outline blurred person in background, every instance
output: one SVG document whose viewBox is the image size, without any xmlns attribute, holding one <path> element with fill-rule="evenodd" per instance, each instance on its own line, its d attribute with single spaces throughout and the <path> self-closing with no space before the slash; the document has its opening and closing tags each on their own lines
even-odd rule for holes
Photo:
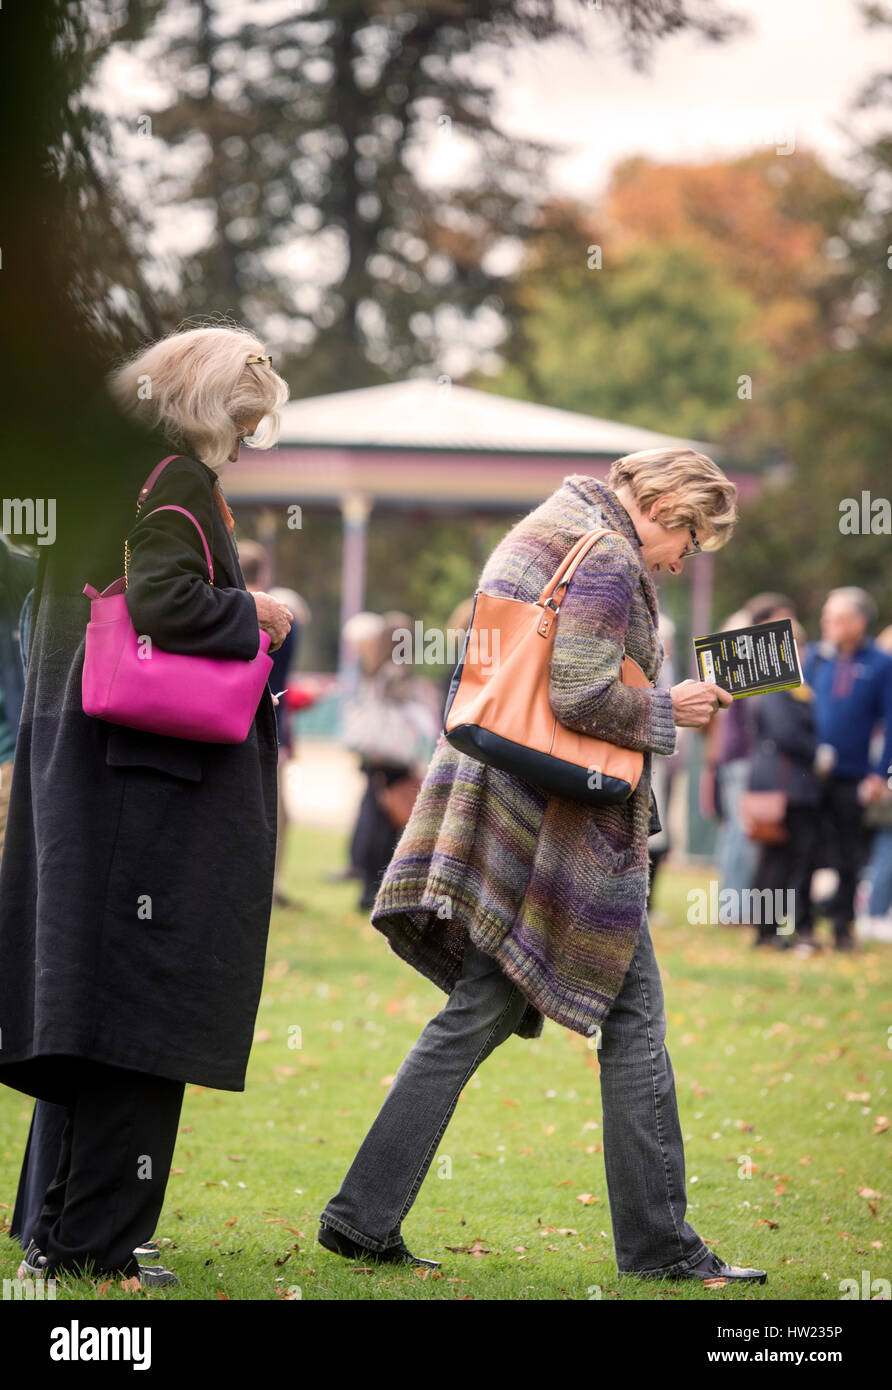
<svg viewBox="0 0 892 1390">
<path fill-rule="evenodd" d="M 308 605 L 295 590 L 272 586 L 272 566 L 267 548 L 258 542 L 246 539 L 239 544 L 239 562 L 249 592 L 265 591 L 295 614 L 292 626 L 282 645 L 270 655 L 273 663 L 269 679 L 270 689 L 276 694 L 287 690 L 290 674 L 297 661 L 301 634 L 310 617 Z M 286 696 L 282 694 L 275 708 L 278 745 L 278 826 L 274 878 L 273 906 L 296 908 L 301 905 L 287 896 L 282 889 L 281 869 L 284 847 L 290 822 L 285 791 L 287 767 L 295 753 L 294 723 Z"/>
<path fill-rule="evenodd" d="M 36 582 L 38 560 L 12 547 L 0 532 L 0 856 L 3 848 L 16 741 L 24 691 L 25 663 L 22 636 L 22 614 L 26 599 Z"/>
<path fill-rule="evenodd" d="M 0 534 L 0 858 L 2 854 L 16 742 L 27 668 L 29 617 L 39 561 L 10 546 L 4 536 Z M 9 1233 L 25 1250 L 56 1168 L 67 1113 L 64 1107 L 38 1100 L 34 1107 Z"/>
<path fill-rule="evenodd" d="M 687 745 L 685 736 L 687 731 L 680 728 L 678 732 L 676 752 L 669 757 L 654 759 L 652 778 L 652 788 L 662 828 L 649 838 L 648 847 L 650 868 L 646 905 L 650 912 L 657 873 L 671 847 L 668 826 L 669 803 L 674 775 L 685 759 Z M 667 615 L 660 612 L 657 630 L 664 650 L 663 664 L 655 687 L 669 690 L 676 682 L 674 654 L 675 638 L 675 625 Z M 658 921 L 658 914 L 651 912 L 652 919 Z"/>
<path fill-rule="evenodd" d="M 399 643 L 415 633 L 410 616 L 393 610 L 380 616 L 380 625 L 365 624 L 355 642 L 360 661 L 361 677 L 357 694 L 348 707 L 345 718 L 345 744 L 360 756 L 360 768 L 366 778 L 366 789 L 361 802 L 351 846 L 351 856 L 360 873 L 363 886 L 358 908 L 367 913 L 373 906 L 381 877 L 393 854 L 442 726 L 441 700 L 434 680 L 416 675 L 413 662 L 399 660 Z"/>
<path fill-rule="evenodd" d="M 758 891 L 768 890 L 771 894 L 770 907 L 761 900 L 760 920 L 756 925 L 754 947 L 784 949 L 793 945 L 799 954 L 804 943 L 791 935 L 810 921 L 811 874 L 816 852 L 820 786 L 813 767 L 817 743 L 814 716 L 814 695 L 807 683 L 792 689 L 749 697 L 755 706 L 755 739 L 750 769 L 749 791 L 780 793 L 783 798 L 783 815 L 766 829 L 765 839 L 760 844 L 753 886 Z M 805 643 L 805 634 L 786 600 L 782 606 L 755 618 L 756 622 L 793 618 L 793 636 L 801 653 Z M 781 915 L 788 903 L 792 907 L 792 924 Z M 777 840 L 767 838 L 775 827 L 779 832 Z"/>
<path fill-rule="evenodd" d="M 741 814 L 741 798 L 749 783 L 750 763 L 755 740 L 756 696 L 733 701 L 729 708 L 718 712 L 706 733 L 704 768 L 707 784 L 703 794 L 704 811 L 714 813 L 720 822 L 716 842 L 716 855 L 720 892 L 726 889 L 734 891 L 733 903 L 742 904 L 742 894 L 753 886 L 759 851 L 747 834 Z M 786 596 L 772 593 L 754 595 L 740 610 L 727 619 L 719 631 L 727 631 L 748 627 L 766 620 L 766 615 L 775 611 L 779 616 L 792 616 L 792 603 Z M 723 920 L 739 925 L 739 911 L 723 911 Z"/>
<path fill-rule="evenodd" d="M 892 659 L 870 639 L 869 630 L 876 618 L 876 607 L 870 595 L 860 587 L 846 586 L 829 592 L 821 613 L 821 640 L 807 648 L 802 674 L 815 693 L 815 718 L 818 743 L 816 767 L 821 783 L 820 813 L 823 819 L 824 842 L 829 848 L 838 877 L 837 891 L 824 910 L 831 919 L 836 950 L 851 950 L 854 945 L 854 901 L 858 878 L 866 863 L 871 832 L 865 822 L 865 808 L 885 802 L 889 794 L 886 769 L 892 764 Z M 814 948 L 814 906 L 799 930 L 803 943 Z M 879 758 L 871 758 L 871 740 L 875 732 L 881 733 Z"/>
<path fill-rule="evenodd" d="M 383 627 L 382 616 L 365 610 L 355 614 L 344 623 L 341 633 L 343 641 L 354 656 L 358 664 L 360 682 L 370 668 L 378 653 Z M 363 871 L 359 858 L 363 829 L 363 795 L 358 806 L 348 848 L 348 863 L 345 869 L 326 874 L 327 881 L 363 880 Z"/>
<path fill-rule="evenodd" d="M 757 852 L 745 833 L 740 814 L 740 799 L 749 775 L 749 758 L 752 747 L 752 711 L 749 700 L 737 700 L 726 709 L 719 710 L 706 729 L 701 797 L 704 814 L 714 814 L 718 821 L 715 852 L 720 891 L 733 890 L 736 902 L 740 903 L 742 891 L 751 887 L 757 856 Z M 730 615 L 719 630 L 728 631 L 751 625 L 752 619 L 747 607 Z M 722 918 L 730 924 L 739 914 L 725 912 Z"/>
<path fill-rule="evenodd" d="M 865 873 L 867 892 L 866 911 L 856 917 L 856 935 L 861 938 L 888 941 L 892 940 L 892 843 L 892 767 L 885 767 L 888 794 L 872 799 L 864 808 L 864 822 L 873 832 L 869 863 Z M 892 626 L 886 626 L 875 639 L 875 647 L 892 657 Z M 882 730 L 874 730 L 875 745 L 883 738 Z M 881 759 L 881 747 L 874 747 L 875 758 Z"/>
</svg>

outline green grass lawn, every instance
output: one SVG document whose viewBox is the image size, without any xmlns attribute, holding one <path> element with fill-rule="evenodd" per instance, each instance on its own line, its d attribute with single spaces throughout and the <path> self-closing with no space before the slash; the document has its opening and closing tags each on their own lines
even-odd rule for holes
<svg viewBox="0 0 892 1390">
<path fill-rule="evenodd" d="M 826 952 L 806 960 L 751 950 L 752 929 L 687 925 L 687 890 L 706 883 L 707 873 L 666 871 L 658 885 L 652 929 L 666 994 L 668 1035 L 685 1141 L 690 1222 L 723 1259 L 768 1269 L 768 1284 L 705 1289 L 698 1281 L 656 1282 L 617 1278 L 602 1155 L 597 1055 L 582 1037 L 547 1021 L 540 1040 L 510 1039 L 487 1060 L 465 1091 L 403 1230 L 413 1252 L 443 1261 L 439 1272 L 355 1266 L 315 1244 L 318 1213 L 336 1190 L 405 1053 L 446 996 L 394 956 L 356 908 L 356 886 L 324 883 L 323 874 L 345 862 L 345 838 L 325 832 L 290 831 L 288 884 L 303 908 L 273 912 L 265 985 L 244 1094 L 187 1087 L 174 1165 L 157 1233 L 180 1286 L 141 1294 L 159 1300 L 385 1299 L 836 1300 L 841 1279 L 892 1278 L 887 1210 L 892 1133 L 886 1126 L 892 946 L 864 942 L 852 955 Z M 25 1097 L 0 1086 L 0 1215 L 7 1230 L 32 1106 Z M 57 1298 L 132 1298 L 116 1285 L 102 1291 L 83 1281 L 57 1289 Z M 13 1277 L 21 1252 L 8 1238 L 0 1242 L 0 1277 Z"/>
</svg>

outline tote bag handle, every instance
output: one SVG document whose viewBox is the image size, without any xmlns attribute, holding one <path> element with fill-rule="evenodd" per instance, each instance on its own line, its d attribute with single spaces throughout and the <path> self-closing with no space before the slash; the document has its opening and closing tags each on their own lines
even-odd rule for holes
<svg viewBox="0 0 892 1390">
<path fill-rule="evenodd" d="M 561 562 L 551 579 L 542 590 L 539 601 L 541 606 L 549 606 L 556 611 L 564 595 L 556 604 L 554 597 L 558 589 L 566 589 L 578 565 L 596 542 L 606 534 L 621 534 L 611 528 L 602 527 L 585 534 L 576 542 L 568 554 Z"/>
</svg>

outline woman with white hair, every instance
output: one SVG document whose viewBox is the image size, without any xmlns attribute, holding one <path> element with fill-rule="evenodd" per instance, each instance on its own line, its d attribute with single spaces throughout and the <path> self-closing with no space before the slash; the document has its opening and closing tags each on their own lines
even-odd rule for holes
<svg viewBox="0 0 892 1390">
<path fill-rule="evenodd" d="M 112 376 L 111 393 L 148 431 L 146 453 L 120 464 L 130 500 L 118 506 L 118 485 L 109 487 L 103 513 L 108 546 L 71 558 L 49 546 L 42 556 L 0 882 L 0 1018 L 3 1030 L 0 1082 L 65 1109 L 65 1121 L 56 1171 L 33 1221 L 22 1276 L 85 1271 L 149 1284 L 177 1282 L 169 1271 L 139 1265 L 135 1253 L 154 1232 L 169 1174 L 185 1083 L 242 1091 L 261 985 L 271 902 L 276 835 L 276 734 L 272 693 L 266 685 L 245 742 L 227 745 L 146 732 L 90 717 L 83 711 L 82 684 L 88 607 L 83 581 L 109 586 L 126 566 L 126 603 L 136 633 L 167 652 L 252 660 L 266 631 L 273 651 L 285 638 L 294 615 L 269 594 L 247 592 L 232 534 L 234 523 L 219 484 L 219 472 L 247 440 L 256 447 L 273 443 L 287 390 L 260 341 L 243 328 L 214 326 L 171 335 L 138 354 Z M 183 508 L 198 521 L 211 551 L 211 580 L 201 537 L 183 512 L 159 507 Z M 148 497 L 136 495 L 167 454 Z M 126 534 L 130 565 L 120 563 Z"/>
</svg>

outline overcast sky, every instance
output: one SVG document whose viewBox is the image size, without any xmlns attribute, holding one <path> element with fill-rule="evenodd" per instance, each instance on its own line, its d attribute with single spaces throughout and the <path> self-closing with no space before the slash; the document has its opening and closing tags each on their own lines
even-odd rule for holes
<svg viewBox="0 0 892 1390">
<path fill-rule="evenodd" d="M 492 84 L 496 95 L 496 120 L 505 130 L 563 146 L 547 165 L 549 189 L 595 203 L 604 191 L 613 164 L 635 154 L 666 161 L 701 162 L 768 148 L 780 153 L 813 148 L 835 172 L 852 174 L 851 153 L 856 140 L 878 130 L 886 117 L 883 111 L 854 112 L 851 105 L 867 79 L 889 67 L 887 29 L 867 29 L 853 0 L 727 0 L 723 7 L 748 19 L 750 31 L 718 45 L 686 33 L 655 44 L 646 71 L 636 71 L 622 52 L 605 0 L 600 10 L 574 0 L 557 0 L 561 13 L 588 35 L 588 52 L 565 40 L 476 54 L 467 63 L 474 76 Z M 114 49 L 100 78 L 103 97 L 110 109 L 123 117 L 128 130 L 118 167 L 126 189 L 146 209 L 153 209 L 157 159 L 163 155 L 166 170 L 188 168 L 195 156 L 188 145 L 173 153 L 136 135 L 137 120 L 169 98 L 157 60 L 142 48 L 132 55 Z M 206 242 L 212 226 L 209 208 L 161 207 L 150 249 L 156 258 L 149 276 L 166 278 L 166 251 L 188 256 Z M 339 274 L 323 236 L 302 233 L 296 223 L 294 242 L 272 254 L 295 274 L 296 302 Z M 432 122 L 428 141 L 412 155 L 420 179 L 439 183 L 460 182 L 473 149 Z M 219 30 L 233 29 L 247 14 L 256 23 L 312 6 L 309 0 L 216 0 Z M 511 273 L 519 248 L 507 247 L 494 252 L 505 262 L 489 267 Z M 162 22 L 183 27 L 176 14 Z"/>
<path fill-rule="evenodd" d="M 865 80 L 889 64 L 888 29 L 867 29 L 853 0 L 751 0 L 723 6 L 749 19 L 751 32 L 716 45 L 686 33 L 657 44 L 647 72 L 636 72 L 620 52 L 606 14 L 561 0 L 561 8 L 591 36 L 588 54 L 564 41 L 526 47 L 509 54 L 507 75 L 495 70 L 503 126 L 515 132 L 560 142 L 569 149 L 551 165 L 551 181 L 562 191 L 597 197 L 605 186 L 611 166 L 620 158 L 637 154 L 668 161 L 704 161 L 795 141 L 797 147 L 814 147 L 836 171 L 845 173 L 851 143 L 839 123 L 861 132 L 876 129 L 881 117 L 848 109 Z"/>
<path fill-rule="evenodd" d="M 851 143 L 840 124 L 865 132 L 878 126 L 879 114 L 853 113 L 849 107 L 864 81 L 889 63 L 888 29 L 867 29 L 853 0 L 748 0 L 723 6 L 747 18 L 752 32 L 715 45 L 686 32 L 655 45 L 648 72 L 636 72 L 621 53 L 605 0 L 601 12 L 575 0 L 558 0 L 559 9 L 590 38 L 587 53 L 568 41 L 530 43 L 491 60 L 474 58 L 472 71 L 490 78 L 497 92 L 498 118 L 507 130 L 560 143 L 567 151 L 554 159 L 549 173 L 556 189 L 598 196 L 616 160 L 635 153 L 666 160 L 700 161 L 788 143 L 816 148 L 834 168 L 844 173 Z M 160 94 L 153 74 L 119 51 L 107 68 L 103 88 L 112 108 L 130 113 L 141 101 L 148 110 Z M 225 29 L 248 11 L 254 21 L 283 12 L 282 0 L 217 0 Z M 434 135 L 428 169 L 434 176 L 451 174 L 460 155 L 451 141 Z M 294 0 L 283 8 L 294 12 Z"/>
</svg>

